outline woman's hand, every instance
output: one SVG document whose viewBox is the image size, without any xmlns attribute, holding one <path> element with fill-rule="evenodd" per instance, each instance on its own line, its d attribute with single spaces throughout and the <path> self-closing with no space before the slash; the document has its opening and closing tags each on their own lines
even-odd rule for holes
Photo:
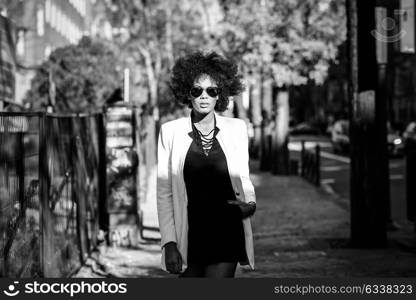
<svg viewBox="0 0 416 300">
<path fill-rule="evenodd" d="M 179 251 L 175 242 L 170 242 L 166 244 L 165 243 L 164 249 L 165 247 L 165 261 L 166 267 L 168 272 L 174 274 L 179 274 L 182 270 L 182 260 L 181 255 Z"/>
<path fill-rule="evenodd" d="M 228 200 L 227 202 L 232 205 L 237 205 L 240 209 L 242 213 L 242 218 L 244 219 L 253 215 L 256 209 L 256 204 L 255 202 L 251 202 L 247 203 L 243 201 L 239 200 Z"/>
</svg>

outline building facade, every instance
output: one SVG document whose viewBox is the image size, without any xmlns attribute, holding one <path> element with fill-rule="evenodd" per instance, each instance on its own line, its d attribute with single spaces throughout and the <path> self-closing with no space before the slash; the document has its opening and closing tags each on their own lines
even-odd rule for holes
<svg viewBox="0 0 416 300">
<path fill-rule="evenodd" d="M 34 75 L 36 69 L 41 63 L 47 59 L 51 52 L 57 48 L 65 46 L 69 44 L 75 44 L 80 40 L 82 36 L 90 34 L 92 9 L 93 0 L 32 0 L 28 1 L 24 1 L 19 14 L 15 19 L 11 17 L 16 24 L 18 29 L 17 34 L 16 54 L 19 67 L 16 76 L 16 84 L 15 99 L 17 103 L 21 103 L 27 91 L 30 87 L 30 82 Z"/>
</svg>

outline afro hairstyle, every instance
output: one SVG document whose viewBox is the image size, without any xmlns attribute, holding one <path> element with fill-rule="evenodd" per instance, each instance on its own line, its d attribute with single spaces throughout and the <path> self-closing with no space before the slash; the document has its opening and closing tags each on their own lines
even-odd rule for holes
<svg viewBox="0 0 416 300">
<path fill-rule="evenodd" d="M 238 74 L 238 66 L 232 61 L 227 59 L 215 52 L 210 52 L 206 54 L 200 51 L 196 51 L 178 59 L 173 67 L 170 82 L 170 87 L 177 101 L 182 104 L 192 107 L 189 92 L 193 86 L 194 82 L 204 75 L 208 75 L 217 85 L 220 91 L 217 102 L 214 109 L 219 112 L 225 111 L 229 103 L 229 97 L 240 94 L 245 88 L 242 82 L 242 76 Z"/>
</svg>

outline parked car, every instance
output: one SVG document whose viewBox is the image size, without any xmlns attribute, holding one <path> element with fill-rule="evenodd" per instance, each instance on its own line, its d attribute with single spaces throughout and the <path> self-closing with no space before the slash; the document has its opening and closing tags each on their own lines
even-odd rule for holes
<svg viewBox="0 0 416 300">
<path fill-rule="evenodd" d="M 405 143 L 407 140 L 411 140 L 416 142 L 416 121 L 412 121 L 414 122 L 410 122 L 403 133 L 403 137 Z"/>
<path fill-rule="evenodd" d="M 404 153 L 404 143 L 402 138 L 398 133 L 393 131 L 394 130 L 388 130 L 387 140 L 388 146 L 388 152 L 390 156 L 402 156 Z"/>
<path fill-rule="evenodd" d="M 349 120 L 340 120 L 336 121 L 332 127 L 331 136 L 331 141 L 333 145 L 334 152 L 337 153 L 348 154 L 350 146 L 349 129 Z M 404 143 L 402 137 L 388 126 L 387 139 L 388 148 L 388 152 L 390 156 L 400 156 L 404 154 Z"/>
<path fill-rule="evenodd" d="M 350 141 L 349 136 L 349 121 L 347 120 L 339 120 L 335 122 L 331 128 L 331 140 L 333 147 L 334 153 L 340 153 L 345 154 L 349 152 Z"/>
<path fill-rule="evenodd" d="M 290 128 L 289 131 L 290 135 L 319 135 L 320 133 L 319 129 L 306 122 L 302 122 Z"/>
</svg>

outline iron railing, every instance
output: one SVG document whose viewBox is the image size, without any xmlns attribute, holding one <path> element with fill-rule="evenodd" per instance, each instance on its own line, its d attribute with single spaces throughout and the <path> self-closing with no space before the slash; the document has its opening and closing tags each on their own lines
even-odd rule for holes
<svg viewBox="0 0 416 300">
<path fill-rule="evenodd" d="M 2 277 L 67 277 L 80 266 L 97 243 L 96 239 L 100 225 L 106 222 L 103 218 L 106 198 L 105 177 L 105 150 L 103 146 L 104 126 L 103 114 L 78 115 L 62 115 L 39 113 L 20 113 L 0 112 L 0 247 L 2 254 L 0 269 Z"/>
<path fill-rule="evenodd" d="M 320 146 L 321 145 L 317 144 L 314 150 L 310 149 L 306 149 L 305 145 L 305 141 L 302 141 L 301 160 L 301 176 L 315 185 L 320 186 L 321 177 L 320 172 Z"/>
</svg>

